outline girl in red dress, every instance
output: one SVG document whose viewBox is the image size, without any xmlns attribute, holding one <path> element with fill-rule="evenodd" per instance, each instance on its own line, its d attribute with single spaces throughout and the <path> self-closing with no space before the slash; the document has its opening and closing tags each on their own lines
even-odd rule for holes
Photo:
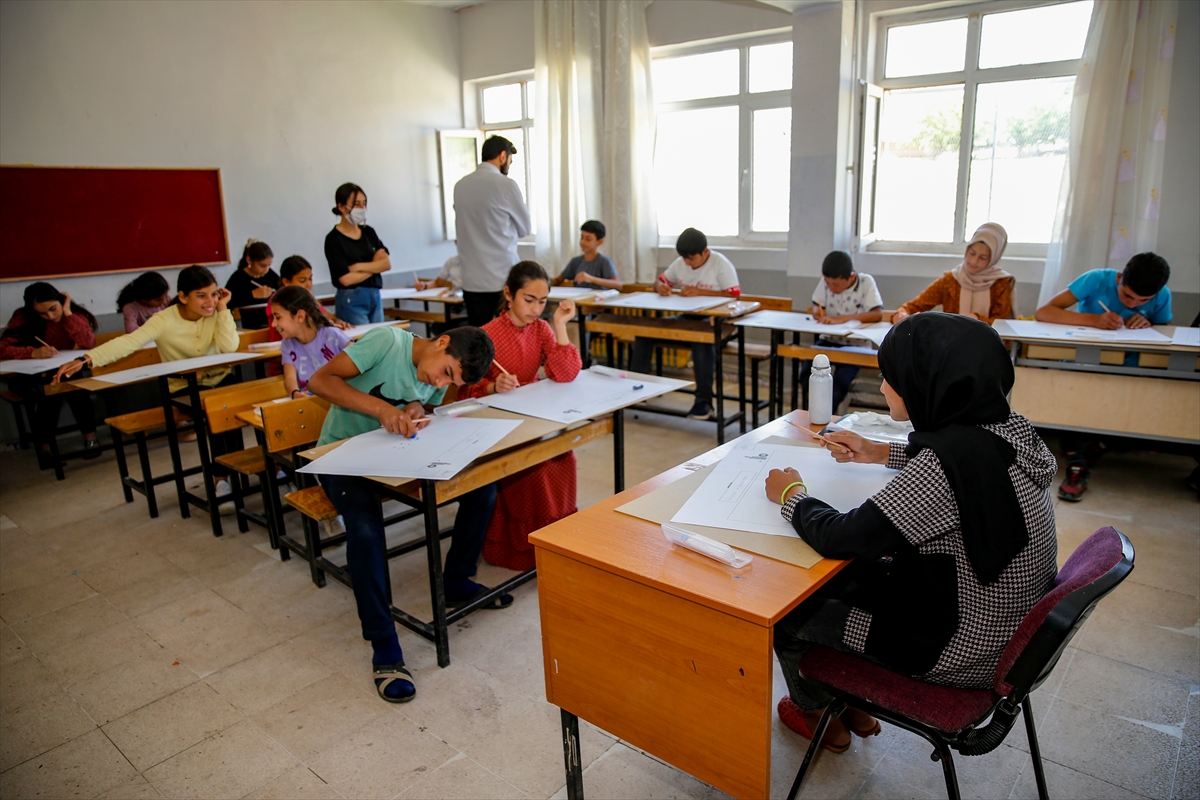
<svg viewBox="0 0 1200 800">
<path fill-rule="evenodd" d="M 547 378 L 557 382 L 571 382 L 581 369 L 580 353 L 568 340 L 567 324 L 574 317 L 575 307 L 570 300 L 562 301 L 554 313 L 552 325 L 541 319 L 549 294 L 550 280 L 545 270 L 533 261 L 522 261 L 511 269 L 503 290 L 506 311 L 483 327 L 495 345 L 495 361 L 482 381 L 463 390 L 459 396 L 476 397 L 507 391 L 538 380 L 538 369 L 544 366 Z M 576 459 L 571 451 L 553 459 L 500 480 L 496 505 L 486 536 L 482 555 L 490 564 L 520 571 L 531 569 L 535 564 L 533 547 L 528 543 L 528 534 L 576 512 Z"/>
</svg>

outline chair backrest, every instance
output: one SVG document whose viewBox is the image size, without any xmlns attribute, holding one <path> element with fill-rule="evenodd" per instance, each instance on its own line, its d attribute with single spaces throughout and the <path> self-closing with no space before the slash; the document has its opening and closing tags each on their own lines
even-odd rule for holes
<svg viewBox="0 0 1200 800">
<path fill-rule="evenodd" d="M 1133 570 L 1134 550 L 1128 538 L 1115 528 L 1105 527 L 1096 531 L 1075 550 L 1056 577 L 1054 587 L 1025 617 L 1003 653 L 995 674 L 995 692 L 1019 700 L 1042 683 L 1049 674 L 1069 642 L 1100 600 L 1116 588 Z"/>
<path fill-rule="evenodd" d="M 262 328 L 264 329 L 242 330 L 238 332 L 240 342 L 238 349 L 239 352 L 248 352 L 250 344 L 258 344 L 270 341 L 270 328 Z"/>
<path fill-rule="evenodd" d="M 762 310 L 793 311 L 793 300 L 789 297 L 746 295 L 742 294 L 739 299 L 746 302 L 759 302 Z"/>
<path fill-rule="evenodd" d="M 95 334 L 94 341 L 94 346 L 98 346 L 121 336 L 122 336 L 127 334 L 123 331 L 113 331 Z"/>
<path fill-rule="evenodd" d="M 316 442 L 319 438 L 330 404 L 319 397 L 311 396 L 279 403 L 270 403 L 261 407 L 266 441 L 269 452 L 275 453 L 308 446 Z"/>
<path fill-rule="evenodd" d="M 220 433 L 243 427 L 247 424 L 237 418 L 237 414 L 249 410 L 258 404 L 285 397 L 287 393 L 282 376 L 274 376 L 266 378 L 203 391 L 200 396 L 201 405 L 206 416 L 209 429 L 212 433 Z"/>
</svg>

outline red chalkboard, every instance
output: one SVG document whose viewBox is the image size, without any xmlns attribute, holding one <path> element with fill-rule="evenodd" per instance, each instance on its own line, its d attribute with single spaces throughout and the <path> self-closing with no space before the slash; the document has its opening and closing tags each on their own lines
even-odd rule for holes
<svg viewBox="0 0 1200 800">
<path fill-rule="evenodd" d="M 0 280 L 27 279 L 229 263 L 229 253 L 219 169 L 175 169 L 2 166 L 0 170 Z"/>
</svg>

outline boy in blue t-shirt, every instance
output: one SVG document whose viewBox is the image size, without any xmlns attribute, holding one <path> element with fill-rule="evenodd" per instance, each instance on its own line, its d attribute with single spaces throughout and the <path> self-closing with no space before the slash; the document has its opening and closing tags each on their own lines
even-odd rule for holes
<svg viewBox="0 0 1200 800">
<path fill-rule="evenodd" d="M 319 446 L 385 427 L 391 433 L 411 438 L 421 426 L 428 409 L 441 402 L 450 383 L 460 386 L 480 381 L 491 366 L 495 348 L 486 333 L 475 327 L 456 328 L 434 339 L 421 339 L 398 327 L 376 328 L 351 344 L 309 378 L 308 390 L 332 403 L 318 442 Z M 373 678 L 380 698 L 398 704 L 413 699 L 416 691 L 404 661 L 391 613 L 384 522 L 380 498 L 372 482 L 357 476 L 320 475 L 320 482 L 345 523 L 347 539 L 347 563 L 364 637 L 373 645 Z M 490 589 L 472 581 L 497 494 L 493 483 L 460 497 L 453 538 L 445 563 L 444 584 L 447 607 L 465 605 Z M 503 608 L 512 604 L 512 596 L 505 594 L 487 608 Z"/>
<path fill-rule="evenodd" d="M 1170 290 L 1166 286 L 1171 270 L 1165 259 L 1152 252 L 1133 255 L 1121 273 L 1111 269 L 1095 269 L 1082 274 L 1035 313 L 1035 319 L 1045 322 L 1089 326 L 1107 330 L 1124 328 L 1139 329 L 1170 322 L 1172 318 Z M 1060 499 L 1078 503 L 1087 489 L 1090 469 L 1108 448 L 1102 439 L 1067 432 L 1063 434 L 1062 445 L 1068 462 L 1067 477 L 1057 490 Z M 1137 353 L 1128 353 L 1126 364 L 1136 366 Z M 1066 310 L 1077 303 L 1077 311 Z"/>
</svg>

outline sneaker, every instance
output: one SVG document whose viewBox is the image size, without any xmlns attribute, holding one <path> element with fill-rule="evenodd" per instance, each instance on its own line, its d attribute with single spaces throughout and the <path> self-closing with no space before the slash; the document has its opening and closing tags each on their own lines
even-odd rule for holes
<svg viewBox="0 0 1200 800">
<path fill-rule="evenodd" d="M 322 521 L 322 525 L 326 538 L 332 537 L 344 533 L 346 529 L 345 528 L 343 516 L 339 515 L 334 518 Z"/>
<path fill-rule="evenodd" d="M 82 457 L 86 460 L 98 458 L 102 453 L 102 447 L 99 441 L 95 439 L 84 439 L 84 452 Z"/>
<path fill-rule="evenodd" d="M 1088 486 L 1089 474 L 1085 466 L 1076 465 L 1068 467 L 1066 478 L 1058 489 L 1058 497 L 1069 502 L 1079 502 L 1086 491 Z"/>
<path fill-rule="evenodd" d="M 214 491 L 216 499 L 219 505 L 219 513 L 223 516 L 233 515 L 236 511 L 236 507 L 230 502 L 221 502 L 230 496 L 232 492 L 231 486 L 228 480 L 224 479 L 216 479 L 214 486 Z"/>
<path fill-rule="evenodd" d="M 687 418 L 701 420 L 710 420 L 715 419 L 715 412 L 710 404 L 696 402 L 687 414 Z"/>
</svg>

